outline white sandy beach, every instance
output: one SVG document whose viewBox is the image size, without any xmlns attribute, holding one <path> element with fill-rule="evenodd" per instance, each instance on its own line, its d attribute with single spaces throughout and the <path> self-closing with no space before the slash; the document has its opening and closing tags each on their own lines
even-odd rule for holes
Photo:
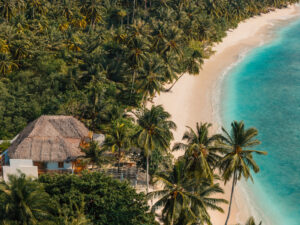
<svg viewBox="0 0 300 225">
<path fill-rule="evenodd" d="M 206 60 L 202 70 L 198 76 L 191 76 L 185 75 L 179 80 L 170 93 L 163 93 L 154 99 L 155 105 L 162 104 L 167 111 L 171 113 L 173 121 L 176 122 L 178 128 L 175 134 L 175 142 L 179 142 L 187 126 L 195 127 L 196 122 L 209 122 L 213 124 L 213 130 L 217 131 L 220 126 L 218 116 L 217 106 L 214 99 L 220 99 L 219 88 L 219 81 L 226 72 L 227 68 L 239 60 L 240 55 L 250 49 L 260 45 L 270 38 L 270 32 L 275 25 L 293 18 L 299 15 L 299 7 L 293 6 L 288 8 L 276 10 L 266 14 L 249 19 L 239 25 L 235 30 L 228 32 L 227 37 L 223 39 L 222 43 L 216 45 L 214 49 L 216 52 L 210 59 Z M 239 192 L 239 186 L 234 197 L 234 202 L 230 220 L 230 224 L 245 223 L 246 219 L 251 215 L 250 208 L 245 199 Z M 215 225 L 223 225 L 225 221 L 228 206 L 224 206 L 225 214 L 215 212 L 211 212 L 212 222 Z M 225 186 L 225 198 L 229 200 L 231 184 Z"/>
</svg>

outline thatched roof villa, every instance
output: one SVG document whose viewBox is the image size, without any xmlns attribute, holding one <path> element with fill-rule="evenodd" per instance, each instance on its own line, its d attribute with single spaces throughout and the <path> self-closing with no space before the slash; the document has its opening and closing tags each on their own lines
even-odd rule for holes
<svg viewBox="0 0 300 225">
<path fill-rule="evenodd" d="M 29 124 L 18 136 L 17 138 L 7 150 L 7 155 L 9 159 L 20 160 L 32 160 L 34 166 L 37 166 L 39 173 L 51 171 L 73 171 L 77 169 L 76 159 L 79 157 L 84 155 L 80 148 L 80 144 L 88 138 L 90 134 L 89 130 L 78 120 L 71 116 L 42 116 Z"/>
</svg>

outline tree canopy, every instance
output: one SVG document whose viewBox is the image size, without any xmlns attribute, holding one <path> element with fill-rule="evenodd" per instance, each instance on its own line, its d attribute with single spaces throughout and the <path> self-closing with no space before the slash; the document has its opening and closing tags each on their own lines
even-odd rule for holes
<svg viewBox="0 0 300 225">
<path fill-rule="evenodd" d="M 101 131 L 113 121 L 123 116 L 126 111 L 132 107 L 138 108 L 161 91 L 165 91 L 185 73 L 198 74 L 204 59 L 210 56 L 213 43 L 218 42 L 225 36 L 227 30 L 236 27 L 239 22 L 251 16 L 266 12 L 275 7 L 283 7 L 298 0 L 243 0 L 239 1 L 223 0 L 159 1 L 155 0 L 135 1 L 115 0 L 111 1 L 89 0 L 15 0 L 11 1 L 0 0 L 0 139 L 10 139 L 23 129 L 28 123 L 43 114 L 66 114 L 75 116 L 81 120 L 92 130 Z"/>
<path fill-rule="evenodd" d="M 121 182 L 98 172 L 91 173 L 84 173 L 80 176 L 72 175 L 68 174 L 64 175 L 44 175 L 40 177 L 38 181 L 43 184 L 46 192 L 56 201 L 61 205 L 70 204 L 70 200 L 77 205 L 80 205 L 83 199 L 85 203 L 84 208 L 84 213 L 86 214 L 87 218 L 91 220 L 92 224 L 99 224 L 119 225 L 121 224 L 136 225 L 142 224 L 149 225 L 157 224 L 154 221 L 154 215 L 147 212 L 149 208 L 144 194 L 142 193 L 138 194 L 127 182 Z M 69 213 L 76 213 L 76 211 L 74 210 Z"/>
</svg>

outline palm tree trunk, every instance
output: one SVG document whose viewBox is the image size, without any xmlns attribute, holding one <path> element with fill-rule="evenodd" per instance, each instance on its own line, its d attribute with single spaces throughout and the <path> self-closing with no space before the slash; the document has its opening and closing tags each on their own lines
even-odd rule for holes
<svg viewBox="0 0 300 225">
<path fill-rule="evenodd" d="M 230 215 L 231 210 L 232 202 L 233 195 L 236 182 L 236 172 L 235 170 L 233 178 L 232 187 L 230 199 L 228 212 L 227 217 L 225 223 L 225 225 L 229 224 L 228 223 L 228 222 Z"/>
<path fill-rule="evenodd" d="M 131 96 L 132 98 L 134 84 L 136 75 L 136 70 L 134 69 L 132 80 L 131 88 L 130 92 L 130 96 L 129 103 L 131 103 Z"/>
<path fill-rule="evenodd" d="M 136 0 L 134 0 L 133 3 L 133 8 L 132 19 L 132 23 L 134 23 L 135 11 Z"/>
<path fill-rule="evenodd" d="M 120 173 L 120 165 L 121 153 L 119 148 L 118 159 L 118 173 Z"/>
<path fill-rule="evenodd" d="M 146 178 L 147 188 L 146 191 L 148 195 L 149 192 L 149 156 L 147 153 L 146 162 Z"/>
<path fill-rule="evenodd" d="M 184 74 L 184 73 L 180 75 L 181 76 L 177 78 L 179 79 L 175 79 L 177 80 L 172 84 L 170 88 L 166 89 L 165 92 L 167 92 L 171 91 L 171 90 L 177 82 Z"/>
</svg>

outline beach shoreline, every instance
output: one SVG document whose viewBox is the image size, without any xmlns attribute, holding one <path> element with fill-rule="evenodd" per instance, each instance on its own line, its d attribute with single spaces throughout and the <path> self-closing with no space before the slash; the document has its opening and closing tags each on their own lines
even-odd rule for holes
<svg viewBox="0 0 300 225">
<path fill-rule="evenodd" d="M 208 122 L 213 124 L 212 133 L 216 133 L 222 125 L 219 109 L 222 99 L 221 92 L 221 88 L 224 77 L 230 70 L 235 65 L 240 62 L 247 53 L 252 49 L 262 45 L 271 40 L 273 36 L 274 27 L 280 26 L 290 22 L 300 16 L 300 11 L 299 6 L 294 5 L 287 8 L 275 10 L 265 14 L 248 19 L 240 23 L 236 29 L 227 32 L 227 36 L 222 41 L 213 48 L 215 54 L 206 60 L 200 73 L 198 76 L 191 76 L 185 75 L 179 80 L 170 93 L 163 93 L 153 100 L 156 105 L 161 104 L 172 116 L 172 120 L 176 123 L 178 128 L 174 135 L 174 142 L 181 141 L 182 136 L 187 126 L 194 128 L 197 122 Z M 253 215 L 253 211 L 247 203 L 246 198 L 241 197 L 241 192 L 238 185 L 235 194 L 229 224 L 245 223 L 248 217 Z M 215 225 L 223 225 L 225 220 L 228 206 L 223 204 L 224 213 L 210 212 L 212 223 Z M 224 187 L 225 195 L 219 196 L 229 200 L 231 185 L 230 182 Z M 183 152 L 176 152 L 174 157 L 178 157 Z"/>
</svg>

